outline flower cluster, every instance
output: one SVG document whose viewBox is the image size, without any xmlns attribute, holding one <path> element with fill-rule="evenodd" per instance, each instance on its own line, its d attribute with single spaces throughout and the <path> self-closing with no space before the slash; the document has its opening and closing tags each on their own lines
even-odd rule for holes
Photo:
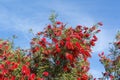
<svg viewBox="0 0 120 80">
<path fill-rule="evenodd" d="M 120 32 L 118 32 L 116 36 L 116 39 L 114 43 L 113 41 L 113 46 L 110 50 L 110 54 L 109 54 L 106 56 L 105 57 L 104 53 L 99 54 L 101 63 L 103 64 L 106 72 L 104 74 L 103 72 L 103 76 L 104 80 L 106 78 L 108 78 L 112 80 L 119 80 L 120 78 Z"/>
<path fill-rule="evenodd" d="M 92 48 L 97 40 L 96 33 L 100 32 L 101 31 L 97 28 L 100 26 L 102 26 L 102 23 L 98 23 L 89 28 L 89 27 L 79 25 L 74 28 L 68 26 L 62 22 L 54 20 L 56 19 L 54 18 L 51 19 L 52 23 L 52 24 L 47 25 L 45 29 L 42 31 L 37 33 L 31 41 L 30 43 L 31 47 L 31 48 L 27 50 L 19 49 L 19 48 L 14 50 L 12 47 L 12 44 L 8 41 L 1 40 L 0 43 L 0 79 L 3 80 L 86 80 L 90 79 L 90 77 L 88 73 L 90 64 L 88 60 L 91 56 Z"/>
<path fill-rule="evenodd" d="M 23 49 L 19 49 L 13 50 L 12 48 L 12 44 L 8 41 L 0 40 L 0 80 L 27 80 L 25 79 L 31 80 L 35 80 L 36 75 L 33 73 L 31 73 L 29 66 L 30 68 L 30 57 L 26 56 L 25 55 L 25 51 L 21 50 Z M 39 77 L 38 80 L 40 80 Z"/>
<path fill-rule="evenodd" d="M 47 76 L 47 79 L 64 79 L 66 78 L 70 80 L 76 80 L 74 79 L 81 80 L 85 80 L 89 79 L 89 77 L 87 73 L 89 69 L 89 63 L 88 58 L 92 56 L 91 55 L 92 47 L 95 46 L 95 42 L 97 41 L 96 33 L 100 32 L 101 31 L 97 28 L 100 26 L 102 26 L 102 23 L 99 23 L 89 28 L 88 27 L 79 25 L 74 28 L 70 27 L 66 28 L 66 24 L 63 23 L 63 22 L 52 20 L 53 21 L 52 25 L 50 24 L 42 31 L 37 33 L 35 37 L 32 39 L 31 44 L 31 54 L 33 58 L 33 60 L 32 64 L 34 69 L 37 69 L 33 71 L 36 72 L 37 72 L 38 69 L 42 69 L 44 71 L 45 71 L 49 72 L 49 76 Z M 41 73 L 39 71 L 38 75 L 40 75 L 42 72 L 41 70 Z M 44 66 L 46 67 L 43 67 Z"/>
</svg>

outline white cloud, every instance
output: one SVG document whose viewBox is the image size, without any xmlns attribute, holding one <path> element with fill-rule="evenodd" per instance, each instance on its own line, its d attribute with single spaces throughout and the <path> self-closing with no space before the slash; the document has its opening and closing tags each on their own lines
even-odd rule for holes
<svg viewBox="0 0 120 80">
<path fill-rule="evenodd" d="M 89 71 L 93 76 L 94 78 L 98 78 L 102 77 L 102 72 L 99 70 L 90 69 L 90 71 Z"/>
<path fill-rule="evenodd" d="M 100 52 L 105 51 L 109 51 L 109 43 L 114 41 L 114 37 L 112 37 L 116 35 L 114 33 L 113 35 L 113 30 L 108 29 L 110 30 L 106 29 L 102 29 L 100 33 L 96 36 L 98 36 L 98 42 L 97 40 L 96 45 L 93 49 L 94 52 Z"/>
</svg>

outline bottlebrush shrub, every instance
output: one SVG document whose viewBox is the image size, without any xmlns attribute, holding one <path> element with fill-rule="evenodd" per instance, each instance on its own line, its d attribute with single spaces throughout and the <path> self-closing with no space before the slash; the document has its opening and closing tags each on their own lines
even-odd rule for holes
<svg viewBox="0 0 120 80">
<path fill-rule="evenodd" d="M 90 64 L 88 60 L 91 56 L 92 48 L 97 40 L 97 38 L 95 34 L 99 32 L 100 31 L 97 27 L 102 26 L 102 23 L 98 23 L 90 28 L 79 25 L 74 28 L 70 27 L 69 28 L 65 27 L 68 26 L 62 22 L 58 21 L 56 21 L 55 17 L 52 15 L 50 18 L 52 24 L 47 25 L 45 29 L 42 31 L 37 33 L 30 43 L 31 44 L 31 48 L 28 50 L 16 49 L 15 51 L 12 47 L 12 45 L 9 41 L 5 41 L 1 40 L 0 43 L 0 79 L 3 80 L 89 80 L 90 78 L 88 73 Z"/>
<path fill-rule="evenodd" d="M 119 80 L 120 78 L 120 33 L 118 30 L 118 33 L 117 33 L 115 42 L 112 43 L 113 47 L 111 48 L 110 49 L 110 55 L 109 53 L 106 57 L 104 54 L 104 53 L 99 54 L 101 63 L 103 64 L 106 72 L 102 74 L 104 75 L 103 76 L 104 80 L 106 78 L 113 80 Z"/>
</svg>

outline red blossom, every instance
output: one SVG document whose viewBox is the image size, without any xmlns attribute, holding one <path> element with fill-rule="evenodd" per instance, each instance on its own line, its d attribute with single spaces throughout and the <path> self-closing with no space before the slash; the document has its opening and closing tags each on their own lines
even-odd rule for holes
<svg viewBox="0 0 120 80">
<path fill-rule="evenodd" d="M 97 41 L 98 39 L 94 34 L 92 41 Z"/>
<path fill-rule="evenodd" d="M 90 30 L 91 32 L 95 30 L 96 30 L 96 26 L 94 26 L 90 28 Z"/>
<path fill-rule="evenodd" d="M 36 75 L 33 73 L 32 73 L 29 78 L 29 80 L 35 80 Z"/>
<path fill-rule="evenodd" d="M 88 37 L 86 38 L 90 37 L 90 35 L 88 32 L 86 35 L 85 33 L 85 37 Z"/>
<path fill-rule="evenodd" d="M 59 41 L 55 38 L 54 38 L 51 40 L 55 43 L 57 43 Z"/>
<path fill-rule="evenodd" d="M 60 40 L 60 46 L 64 46 L 64 41 L 62 40 Z"/>
<path fill-rule="evenodd" d="M 37 52 L 41 49 L 37 46 L 35 46 L 32 50 L 33 53 Z"/>
<path fill-rule="evenodd" d="M 80 76 L 79 78 L 78 76 L 77 80 L 81 80 Z"/>
<path fill-rule="evenodd" d="M 66 65 L 62 67 L 64 68 L 63 69 L 65 72 L 69 70 L 69 69 Z"/>
<path fill-rule="evenodd" d="M 15 79 L 16 77 L 16 76 L 12 76 L 10 80 L 17 80 Z"/>
<path fill-rule="evenodd" d="M 58 45 L 57 43 L 56 46 L 56 50 L 58 53 L 62 51 L 61 50 Z"/>
<path fill-rule="evenodd" d="M 1 45 L 0 43 L 0 50 L 3 46 L 2 43 Z"/>
<path fill-rule="evenodd" d="M 2 64 L 0 64 L 0 69 L 3 69 L 5 66 Z"/>
<path fill-rule="evenodd" d="M 96 41 L 92 40 L 90 41 L 90 45 L 95 46 L 95 42 Z"/>
<path fill-rule="evenodd" d="M 25 65 L 23 65 L 22 68 L 22 73 L 28 76 L 30 75 L 30 69 Z"/>
<path fill-rule="evenodd" d="M 43 76 L 47 76 L 45 77 L 49 76 L 49 74 L 46 70 L 44 73 L 43 71 Z"/>
<path fill-rule="evenodd" d="M 67 59 L 71 62 L 73 62 L 74 58 L 72 54 L 68 53 L 65 54 L 66 58 Z"/>
<path fill-rule="evenodd" d="M 96 32 L 98 33 L 102 30 L 98 30 Z"/>
<path fill-rule="evenodd" d="M 43 78 L 39 78 L 36 80 L 46 80 Z"/>
<path fill-rule="evenodd" d="M 51 29 L 51 25 L 46 26 L 49 28 L 47 29 Z"/>
<path fill-rule="evenodd" d="M 17 68 L 18 68 L 18 63 L 13 62 L 12 65 L 11 69 L 13 70 Z"/>
<path fill-rule="evenodd" d="M 38 32 L 37 35 L 41 35 L 41 32 Z"/>
<path fill-rule="evenodd" d="M 60 61 L 58 59 L 56 62 L 56 65 L 59 65 L 60 63 Z"/>
<path fill-rule="evenodd" d="M 36 43 L 33 41 L 31 41 L 30 44 L 33 45 Z"/>
<path fill-rule="evenodd" d="M 103 23 L 102 22 L 98 22 L 98 25 L 103 26 Z"/>
<path fill-rule="evenodd" d="M 81 43 L 76 42 L 76 46 L 79 50 L 79 52 L 82 48 L 80 44 Z"/>
<path fill-rule="evenodd" d="M 85 74 L 83 74 L 81 78 L 81 80 L 88 80 L 88 76 Z"/>
<path fill-rule="evenodd" d="M 73 50 L 74 48 L 72 42 L 68 41 L 67 41 L 65 45 L 67 49 L 69 49 Z"/>
<path fill-rule="evenodd" d="M 58 25 L 62 24 L 62 22 L 58 21 L 56 21 L 57 26 Z"/>
<path fill-rule="evenodd" d="M 2 75 L 6 75 L 8 72 L 8 70 L 7 69 L 3 69 L 2 71 Z"/>
</svg>

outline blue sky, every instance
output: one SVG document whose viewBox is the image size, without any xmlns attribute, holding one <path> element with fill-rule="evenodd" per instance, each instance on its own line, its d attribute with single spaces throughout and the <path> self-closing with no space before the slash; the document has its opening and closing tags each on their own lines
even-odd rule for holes
<svg viewBox="0 0 120 80">
<path fill-rule="evenodd" d="M 109 46 L 108 43 L 114 41 L 114 38 L 117 31 L 120 30 L 120 10 L 119 6 L 120 2 L 119 0 L 113 0 L 115 1 L 109 0 L 0 0 L 0 38 L 7 39 L 11 37 L 12 35 L 16 34 L 18 37 L 17 41 L 16 39 L 15 42 L 16 46 L 19 46 L 24 48 L 28 48 L 30 39 L 31 39 L 32 34 L 31 36 L 28 31 L 31 27 L 35 33 L 38 31 L 42 31 L 46 24 L 50 23 L 48 19 L 50 15 L 52 10 L 56 11 L 56 14 L 57 12 L 59 16 L 58 19 L 74 27 L 79 24 L 86 26 L 91 26 L 96 23 L 100 21 L 101 23 L 102 21 L 104 25 L 105 26 L 101 27 L 102 32 L 96 36 L 100 37 L 99 38 L 99 40 L 97 43 L 95 48 L 93 48 L 92 58 L 90 60 L 91 64 L 91 68 L 90 72 L 96 77 L 101 76 L 101 72 L 104 71 L 103 67 L 99 62 L 98 53 L 105 51 L 107 55 L 109 49 L 108 46 Z"/>
</svg>

